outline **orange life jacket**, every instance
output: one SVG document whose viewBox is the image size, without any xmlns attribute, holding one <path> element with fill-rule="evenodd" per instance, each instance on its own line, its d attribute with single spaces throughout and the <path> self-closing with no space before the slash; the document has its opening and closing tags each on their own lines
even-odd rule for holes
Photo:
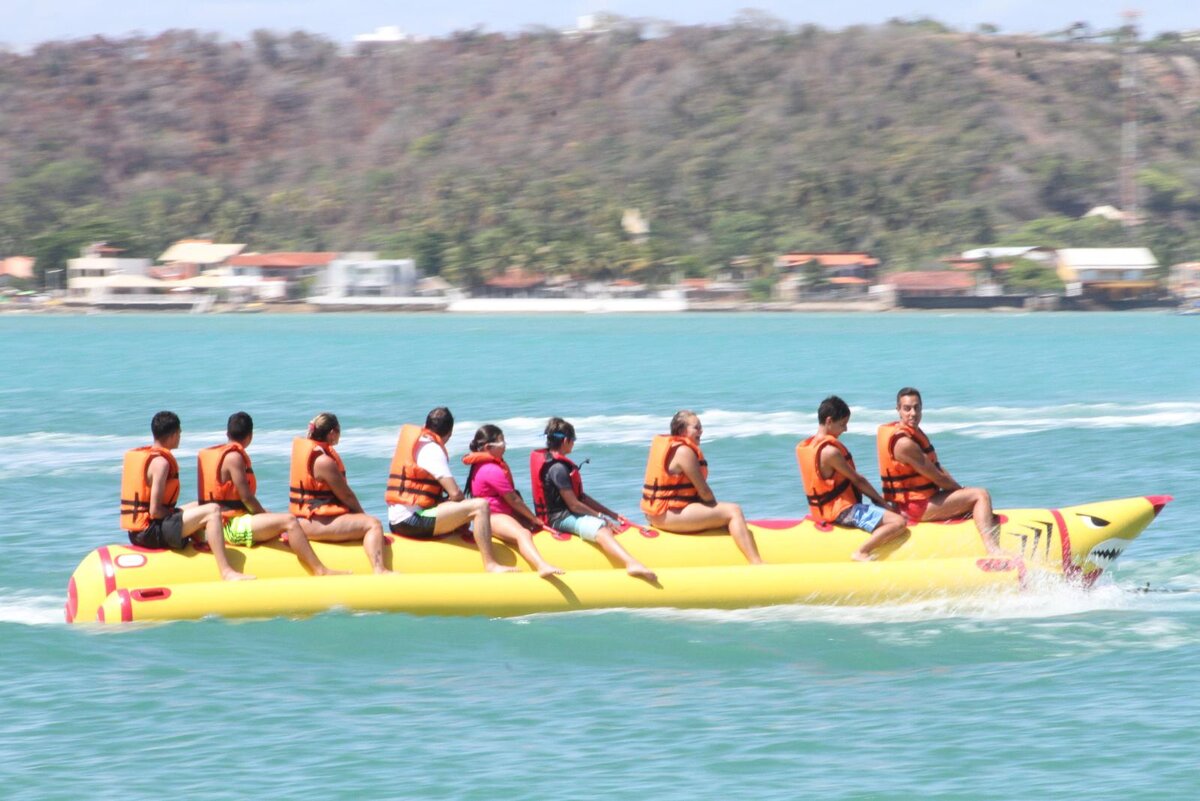
<svg viewBox="0 0 1200 801">
<path fill-rule="evenodd" d="M 698 444 L 686 437 L 666 435 L 656 435 L 652 441 L 645 473 L 641 506 L 646 515 L 659 515 L 671 510 L 678 510 L 701 500 L 699 492 L 684 473 L 671 474 L 667 468 L 678 447 L 687 447 L 695 452 L 699 461 L 702 478 L 708 479 L 708 464 Z"/>
<path fill-rule="evenodd" d="M 490 463 L 498 465 L 504 472 L 510 484 L 515 485 L 511 470 L 504 460 L 484 451 L 469 452 L 462 457 L 462 462 L 470 467 L 466 482 L 466 492 L 474 497 L 483 497 L 474 492 L 472 485 L 478 470 L 482 465 Z"/>
<path fill-rule="evenodd" d="M 530 473 L 535 515 L 544 523 L 549 524 L 549 512 L 546 500 L 546 475 L 557 460 L 568 467 L 572 489 L 578 499 L 582 494 L 582 480 L 579 466 L 564 455 L 543 448 L 532 451 L 530 457 Z"/>
<path fill-rule="evenodd" d="M 797 444 L 796 455 L 811 515 L 816 520 L 827 523 L 833 522 L 841 512 L 850 506 L 861 501 L 861 494 L 848 478 L 836 472 L 828 479 L 820 471 L 820 454 L 825 447 L 833 447 L 841 452 L 850 466 L 854 469 L 854 461 L 846 446 L 831 435 L 815 435 Z"/>
<path fill-rule="evenodd" d="M 882 495 L 886 501 L 902 504 L 924 501 L 936 494 L 938 487 L 914 468 L 896 458 L 894 453 L 897 442 L 904 437 L 911 437 L 928 459 L 936 466 L 940 468 L 936 452 L 927 436 L 918 428 L 914 428 L 897 421 L 881 425 L 877 432 L 877 454 L 880 467 Z"/>
<path fill-rule="evenodd" d="M 435 444 L 446 454 L 446 449 L 442 438 L 430 431 L 412 424 L 404 424 L 401 429 L 391 464 L 384 498 L 388 504 L 397 504 L 424 509 L 433 508 L 447 497 L 443 486 L 432 474 L 417 465 L 417 451 L 424 445 Z M 430 441 L 421 443 L 421 437 L 428 437 Z"/>
<path fill-rule="evenodd" d="M 153 459 L 161 456 L 167 460 L 169 467 L 167 480 L 163 490 L 162 504 L 168 508 L 174 508 L 180 493 L 179 466 L 171 451 L 155 445 L 131 449 L 124 456 L 120 502 L 120 526 L 128 532 L 144 532 L 150 525 L 152 519 L 150 515 L 150 483 L 148 475 L 148 466 Z"/>
<path fill-rule="evenodd" d="M 340 473 L 345 477 L 346 471 L 342 459 L 330 444 L 298 436 L 293 442 L 290 469 L 289 513 L 309 520 L 315 516 L 336 516 L 348 513 L 349 509 L 341 503 L 328 484 L 316 478 L 313 472 L 313 465 L 317 457 L 323 454 L 333 459 Z"/>
<path fill-rule="evenodd" d="M 221 482 L 221 465 L 228 454 L 235 451 L 241 454 L 244 461 L 246 477 L 252 494 L 256 494 L 257 484 L 250 458 L 242 445 L 235 442 L 229 442 L 202 449 L 197 453 L 197 480 L 198 502 L 202 504 L 214 502 L 220 506 L 223 520 L 227 521 L 249 512 L 232 480 Z"/>
</svg>

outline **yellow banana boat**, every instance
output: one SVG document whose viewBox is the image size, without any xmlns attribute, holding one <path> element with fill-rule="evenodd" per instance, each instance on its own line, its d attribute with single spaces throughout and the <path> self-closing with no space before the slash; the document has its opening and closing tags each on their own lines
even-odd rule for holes
<svg viewBox="0 0 1200 801">
<path fill-rule="evenodd" d="M 988 588 L 1019 590 L 1030 572 L 1051 573 L 1089 585 L 1108 567 L 1171 499 L 1167 496 L 1145 496 L 1059 508 L 1000 510 L 1000 545 L 1012 558 L 989 558 L 972 520 L 914 524 L 908 537 L 880 550 L 874 563 L 854 563 L 848 557 L 868 536 L 862 531 L 823 526 L 809 519 L 750 523 L 766 567 L 749 567 L 728 534 L 681 535 L 630 528 L 619 534 L 624 547 L 659 574 L 655 584 L 629 577 L 592 544 L 542 533 L 535 538 L 540 552 L 567 573 L 549 580 L 539 578 L 515 552 L 496 542 L 497 559 L 522 571 L 517 574 L 486 574 L 471 538 L 456 534 L 429 541 L 390 537 L 386 558 L 397 574 L 373 576 L 361 545 L 313 543 L 319 556 L 330 568 L 352 571 L 353 575 L 313 578 L 285 544 L 227 548 L 234 568 L 258 577 L 258 581 L 222 582 L 210 554 L 190 548 L 180 552 L 148 550 L 126 545 L 105 545 L 86 556 L 70 578 L 66 608 L 67 622 L 187 619 L 207 616 L 254 617 L 314 614 L 328 609 L 498 616 L 607 607 L 674 607 L 733 608 L 787 603 L 858 604 L 973 593 Z"/>
</svg>

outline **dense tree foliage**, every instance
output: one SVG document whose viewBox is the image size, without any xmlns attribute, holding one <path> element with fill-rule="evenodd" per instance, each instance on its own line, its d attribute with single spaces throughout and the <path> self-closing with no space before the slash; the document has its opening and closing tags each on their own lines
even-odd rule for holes
<svg viewBox="0 0 1200 801">
<path fill-rule="evenodd" d="M 470 283 L 512 265 L 595 276 L 628 275 L 649 280 L 705 272 L 737 255 L 765 267 L 780 250 L 869 249 L 891 266 L 920 268 L 948 252 L 995 242 L 1072 245 L 1149 244 L 1163 260 L 1200 257 L 1200 46 L 1160 39 L 1139 56 L 1143 210 L 1148 224 L 1133 230 L 1075 220 L 1092 205 L 1117 204 L 1120 49 L 1117 45 L 954 33 L 928 20 L 828 31 L 798 28 L 750 12 L 724 27 L 675 27 L 652 37 L 628 20 L 603 35 L 570 37 L 543 29 L 509 37 L 468 31 L 441 40 L 364 47 L 348 53 L 318 36 L 258 32 L 246 43 L 181 30 L 147 38 L 47 43 L 26 54 L 0 53 L 0 254 L 31 253 L 45 270 L 92 238 L 116 241 L 135 255 L 154 256 L 174 239 L 206 233 L 261 249 L 365 249 L 416 256 L 424 269 Z M 652 233 L 646 242 L 633 242 L 619 226 L 623 210 L 632 206 L 648 218 Z"/>
</svg>

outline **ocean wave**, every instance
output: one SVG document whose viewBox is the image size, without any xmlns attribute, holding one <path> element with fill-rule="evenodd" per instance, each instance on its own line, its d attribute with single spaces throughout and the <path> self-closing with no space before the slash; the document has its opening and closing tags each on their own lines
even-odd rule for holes
<svg viewBox="0 0 1200 801">
<path fill-rule="evenodd" d="M 1144 404 L 1069 404 L 1028 407 L 1000 406 L 956 406 L 939 408 L 927 417 L 924 427 L 927 432 L 983 439 L 1018 436 L 1063 429 L 1100 430 L 1172 428 L 1200 425 L 1200 402 L 1163 402 Z M 118 475 L 120 454 L 146 442 L 144 437 L 52 432 L 36 432 L 12 436 L 0 436 L 0 448 L 11 467 L 0 471 L 0 481 L 30 475 L 29 465 L 36 475 L 63 475 L 82 467 Z M 755 411 L 712 409 L 699 411 L 705 425 L 705 442 L 756 437 L 802 437 L 813 431 L 815 415 L 810 411 Z M 580 437 L 588 446 L 611 445 L 644 447 L 652 436 L 663 431 L 668 419 L 661 415 L 627 414 L 571 417 Z M 483 422 L 492 422 L 503 428 L 510 447 L 522 451 L 543 445 L 544 417 L 514 417 L 488 421 L 460 420 L 457 425 L 458 436 L 451 442 L 451 450 L 462 453 L 472 432 Z M 390 459 L 399 426 L 347 428 L 337 449 L 347 456 Z M 259 458 L 287 460 L 296 430 L 256 431 L 252 453 Z M 894 418 L 894 410 L 854 406 L 849 440 L 873 438 L 875 427 Z M 216 443 L 224 440 L 224 431 L 188 431 L 177 455 L 181 462 L 194 461 L 197 443 Z"/>
<path fill-rule="evenodd" d="M 38 625 L 64 624 L 64 597 L 58 596 L 40 595 L 25 591 L 0 588 L 0 623 L 13 623 L 33 626 Z"/>
<path fill-rule="evenodd" d="M 964 596 L 925 599 L 887 604 L 855 606 L 796 604 L 738 609 L 688 609 L 666 608 L 593 610 L 570 613 L 576 615 L 631 615 L 669 622 L 746 625 L 789 624 L 826 624 L 842 626 L 870 626 L 945 621 L 1001 623 L 1058 619 L 1103 612 L 1138 612 L 1151 614 L 1200 610 L 1200 591 L 1146 591 L 1136 583 L 1107 583 L 1086 589 L 1047 575 L 1044 583 L 1029 586 L 1019 593 L 986 591 Z M 1148 638 L 1175 631 L 1170 622 L 1149 618 L 1140 623 L 1138 633 Z"/>
</svg>

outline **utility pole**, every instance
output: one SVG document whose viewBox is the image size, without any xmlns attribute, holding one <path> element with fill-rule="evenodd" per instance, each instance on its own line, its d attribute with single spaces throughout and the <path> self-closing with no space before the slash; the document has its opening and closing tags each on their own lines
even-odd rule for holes
<svg viewBox="0 0 1200 801">
<path fill-rule="evenodd" d="M 1138 158 L 1137 142 L 1138 130 L 1138 96 L 1140 91 L 1138 73 L 1138 36 L 1137 21 L 1141 11 L 1130 9 L 1122 13 L 1125 23 L 1122 29 L 1122 68 L 1120 82 L 1123 114 L 1119 180 L 1119 200 L 1123 214 L 1123 222 L 1128 227 L 1140 224 L 1137 180 Z"/>
</svg>

